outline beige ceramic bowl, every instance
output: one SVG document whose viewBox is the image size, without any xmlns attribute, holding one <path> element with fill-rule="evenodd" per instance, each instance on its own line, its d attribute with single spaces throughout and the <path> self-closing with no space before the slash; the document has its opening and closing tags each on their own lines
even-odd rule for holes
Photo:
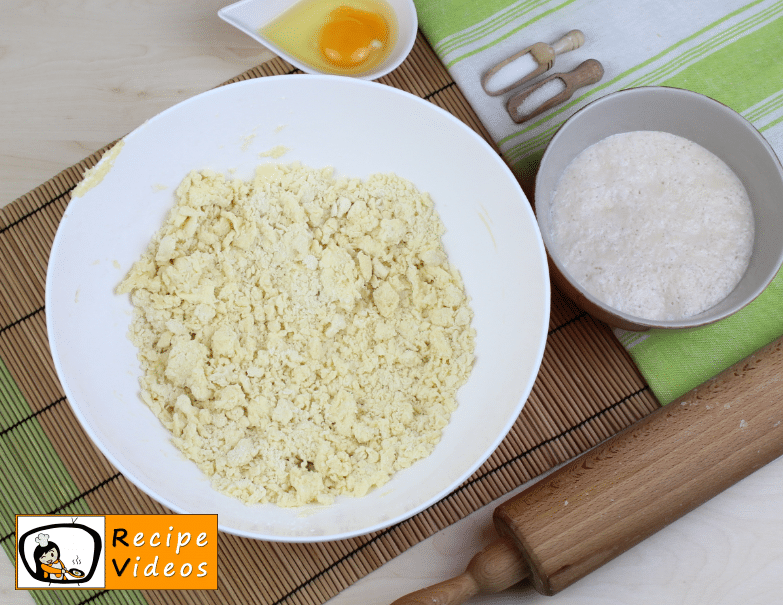
<svg viewBox="0 0 783 605">
<path fill-rule="evenodd" d="M 775 276 L 783 261 L 783 169 L 771 146 L 751 124 L 733 110 L 706 96 L 680 89 L 663 87 L 642 87 L 612 93 L 586 106 L 566 121 L 549 143 L 541 162 L 535 185 L 536 215 L 550 261 L 550 272 L 554 283 L 583 309 L 612 326 L 634 330 L 657 328 L 686 328 L 708 324 L 733 314 L 756 298 Z M 749 265 L 740 282 L 726 298 L 711 308 L 697 315 L 675 321 L 651 320 L 636 317 L 609 307 L 576 283 L 552 251 L 549 206 L 560 176 L 571 161 L 584 149 L 611 135 L 638 130 L 663 131 L 686 138 L 704 147 L 722 159 L 742 181 L 749 195 L 755 217 L 755 242 Z"/>
</svg>

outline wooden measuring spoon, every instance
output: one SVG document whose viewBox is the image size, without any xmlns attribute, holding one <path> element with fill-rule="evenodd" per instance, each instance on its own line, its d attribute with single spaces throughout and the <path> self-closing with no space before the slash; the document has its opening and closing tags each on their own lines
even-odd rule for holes
<svg viewBox="0 0 783 605">
<path fill-rule="evenodd" d="M 481 81 L 483 90 L 490 96 L 497 96 L 505 93 L 550 69 L 554 65 L 555 56 L 581 47 L 585 40 L 584 34 L 579 30 L 572 30 L 552 45 L 541 42 L 536 43 L 503 60 L 485 73 Z M 529 54 L 534 61 L 528 61 L 531 70 L 525 70 L 517 77 L 512 79 L 508 84 L 498 87 L 492 85 L 492 80 L 499 77 L 505 78 L 505 72 L 513 68 L 513 64 Z"/>
<path fill-rule="evenodd" d="M 509 99 L 506 105 L 508 113 L 514 122 L 521 123 L 537 116 L 555 106 L 567 101 L 577 89 L 600 81 L 604 73 L 604 69 L 600 62 L 594 59 L 588 59 L 571 71 L 566 73 L 556 73 L 516 94 Z M 544 102 L 528 113 L 521 113 L 521 107 L 525 99 L 548 83 L 558 78 L 564 83 L 565 87 L 563 91 Z"/>
<path fill-rule="evenodd" d="M 399 598 L 392 605 L 457 605 L 480 592 L 497 593 L 529 577 L 536 591 L 549 595 L 555 594 L 783 454 L 783 398 L 780 394 L 780 382 L 783 375 L 783 336 L 675 401 L 659 409 L 496 507 L 493 520 L 500 537 L 471 559 L 465 574 Z"/>
</svg>

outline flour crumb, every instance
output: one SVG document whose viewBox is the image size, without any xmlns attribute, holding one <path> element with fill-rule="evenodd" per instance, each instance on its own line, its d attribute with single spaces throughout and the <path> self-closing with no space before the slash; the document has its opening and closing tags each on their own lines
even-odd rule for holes
<svg viewBox="0 0 783 605">
<path fill-rule="evenodd" d="M 243 137 L 242 138 L 241 150 L 243 151 L 247 151 L 250 147 L 256 135 L 251 133 L 251 134 L 247 135 Z"/>
<path fill-rule="evenodd" d="M 281 157 L 290 151 L 290 149 L 282 145 L 278 145 L 269 150 L 260 153 L 258 157 L 264 157 L 279 158 Z"/>
<path fill-rule="evenodd" d="M 449 262 L 440 239 L 445 230 L 430 197 L 396 174 L 373 175 L 364 180 L 333 176 L 332 170 L 263 164 L 248 182 L 205 170 L 188 174 L 176 191 L 177 201 L 165 224 L 119 286 L 117 293 L 130 293 L 134 311 L 129 337 L 137 347 L 142 369 L 141 398 L 171 432 L 174 444 L 210 478 L 215 489 L 245 502 L 297 506 L 309 503 L 331 504 L 337 495 L 361 496 L 386 483 L 394 473 L 431 454 L 457 405 L 456 392 L 469 376 L 474 358 L 473 314 L 458 270 Z"/>
<path fill-rule="evenodd" d="M 741 429 L 746 428 L 748 425 L 747 421 L 743 419 L 740 421 L 740 425 L 739 425 Z"/>
<path fill-rule="evenodd" d="M 93 167 L 86 170 L 81 181 L 77 185 L 74 189 L 72 195 L 73 198 L 81 197 L 88 191 L 101 183 L 111 170 L 124 145 L 124 138 L 116 144 L 102 156 L 101 160 Z"/>
</svg>

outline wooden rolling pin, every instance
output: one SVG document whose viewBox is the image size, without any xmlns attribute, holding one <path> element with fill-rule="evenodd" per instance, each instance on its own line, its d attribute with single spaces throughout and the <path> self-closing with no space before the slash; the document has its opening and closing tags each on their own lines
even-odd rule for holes
<svg viewBox="0 0 783 605">
<path fill-rule="evenodd" d="M 500 537 L 472 559 L 466 571 L 455 578 L 397 599 L 392 605 L 455 605 L 481 592 L 497 593 L 529 577 L 537 591 L 552 596 L 779 456 L 783 455 L 783 336 L 677 400 L 656 411 L 497 507 L 493 518 Z"/>
</svg>

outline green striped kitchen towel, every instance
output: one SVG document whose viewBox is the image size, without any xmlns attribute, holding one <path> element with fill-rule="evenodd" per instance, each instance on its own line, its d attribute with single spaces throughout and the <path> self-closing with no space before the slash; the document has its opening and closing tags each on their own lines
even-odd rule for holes
<svg viewBox="0 0 783 605">
<path fill-rule="evenodd" d="M 415 0 L 421 29 L 517 175 L 528 178 L 535 172 L 546 145 L 560 125 L 578 109 L 605 94 L 631 87 L 661 85 L 692 90 L 709 96 L 739 111 L 767 138 L 779 157 L 783 157 L 783 0 L 698 0 L 686 2 L 672 0 L 632 3 L 617 0 Z M 756 301 L 731 318 L 703 328 L 673 332 L 654 330 L 639 333 L 616 331 L 661 403 L 666 404 L 783 334 L 783 271 Z M 578 90 L 571 100 L 526 123 L 515 125 L 506 112 L 504 104 L 511 93 L 491 98 L 480 87 L 481 76 L 499 61 L 536 42 L 553 43 L 572 28 L 583 31 L 587 40 L 581 48 L 558 56 L 550 73 L 570 71 L 589 57 L 600 61 L 606 70 L 603 79 L 595 85 Z"/>
</svg>

